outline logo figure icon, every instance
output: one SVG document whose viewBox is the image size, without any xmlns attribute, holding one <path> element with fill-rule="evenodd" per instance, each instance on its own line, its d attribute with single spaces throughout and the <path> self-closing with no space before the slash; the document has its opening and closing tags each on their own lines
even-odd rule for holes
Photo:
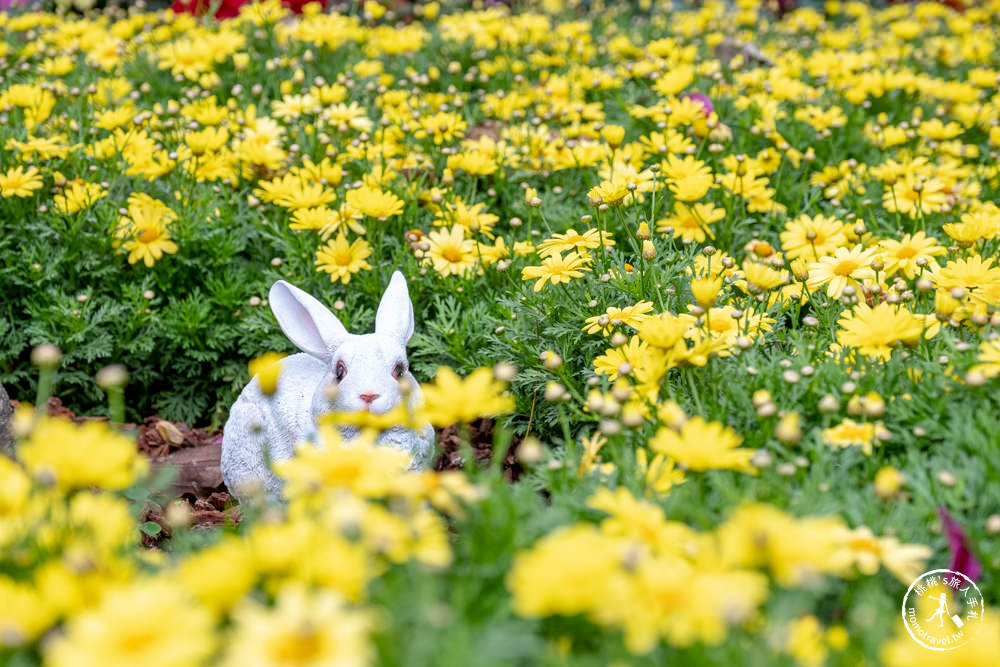
<svg viewBox="0 0 1000 667">
<path fill-rule="evenodd" d="M 948 615 L 947 598 L 947 593 L 941 593 L 939 597 L 939 603 L 937 609 L 932 616 L 927 619 L 927 622 L 931 622 L 935 617 L 939 617 L 939 627 L 944 628 L 944 618 L 947 613 Z"/>
<path fill-rule="evenodd" d="M 907 631 L 916 642 L 929 650 L 944 651 L 955 649 L 967 643 L 977 628 L 985 609 L 985 603 L 979 590 L 973 581 L 961 572 L 942 569 L 925 572 L 911 584 L 904 598 L 902 608 L 902 618 Z"/>
</svg>

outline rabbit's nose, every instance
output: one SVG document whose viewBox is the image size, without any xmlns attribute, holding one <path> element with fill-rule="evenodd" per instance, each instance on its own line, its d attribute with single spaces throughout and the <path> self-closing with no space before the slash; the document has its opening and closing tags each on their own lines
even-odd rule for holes
<svg viewBox="0 0 1000 667">
<path fill-rule="evenodd" d="M 369 405 L 375 400 L 379 397 L 379 394 L 373 393 L 363 393 L 359 395 L 360 399 Z"/>
</svg>

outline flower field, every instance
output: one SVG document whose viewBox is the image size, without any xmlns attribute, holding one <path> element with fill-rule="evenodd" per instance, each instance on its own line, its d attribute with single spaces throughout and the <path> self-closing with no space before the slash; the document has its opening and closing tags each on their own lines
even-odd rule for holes
<svg viewBox="0 0 1000 667">
<path fill-rule="evenodd" d="M 225 18 L 143 6 L 46 14 L 15 2 L 0 11 L 0 379 L 18 404 L 10 428 L 15 441 L 0 458 L 0 663 L 15 666 L 360 665 L 997 665 L 1000 652 L 1000 179 L 1000 0 L 955 9 L 938 3 L 894 4 L 641 1 L 635 4 L 555 0 L 473 8 L 467 2 L 310 4 L 224 2 Z M 281 279 L 315 296 L 353 333 L 372 331 L 380 298 L 395 269 L 405 275 L 416 321 L 405 365 L 423 387 L 418 409 L 331 415 L 319 425 L 320 442 L 273 466 L 286 497 L 236 506 L 225 493 L 175 499 L 169 469 L 149 457 L 151 437 L 166 451 L 197 452 L 222 426 L 251 373 L 270 396 L 294 347 L 271 314 L 268 290 Z M 937 568 L 959 571 L 977 583 L 987 611 L 967 624 L 967 644 L 952 651 L 927 650 L 910 636 L 899 608 L 916 577 Z M 409 472 L 407 455 L 374 442 L 379 432 L 403 423 L 434 425 L 438 442 L 433 469 Z M 43 408 L 51 395 L 88 420 L 51 416 Z M 921 600 L 916 615 L 931 616 L 936 600 Z M 350 441 L 337 426 L 361 427 Z"/>
</svg>

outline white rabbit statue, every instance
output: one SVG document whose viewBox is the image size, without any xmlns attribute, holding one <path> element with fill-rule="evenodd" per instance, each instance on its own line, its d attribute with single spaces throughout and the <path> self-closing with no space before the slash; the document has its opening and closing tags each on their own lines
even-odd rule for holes
<svg viewBox="0 0 1000 667">
<path fill-rule="evenodd" d="M 316 418 L 325 412 L 369 410 L 381 415 L 398 406 L 405 397 L 400 382 L 408 382 L 410 407 L 416 408 L 422 399 L 419 386 L 409 371 L 405 347 L 414 330 L 414 316 L 405 278 L 396 270 L 383 295 L 376 314 L 374 334 L 350 335 L 336 316 L 314 297 L 284 281 L 277 281 L 269 291 L 270 306 L 283 332 L 303 352 L 284 358 L 276 392 L 271 396 L 264 396 L 256 375 L 245 387 L 232 408 L 224 429 L 221 457 L 221 472 L 228 489 L 243 502 L 263 491 L 273 498 L 280 495 L 282 484 L 268 464 L 292 458 L 296 443 L 317 440 Z M 410 453 L 412 470 L 428 466 L 434 447 L 434 430 L 426 423 L 418 431 L 395 426 L 381 433 L 377 442 Z M 357 427 L 341 427 L 342 434 L 349 439 L 357 434 Z"/>
</svg>

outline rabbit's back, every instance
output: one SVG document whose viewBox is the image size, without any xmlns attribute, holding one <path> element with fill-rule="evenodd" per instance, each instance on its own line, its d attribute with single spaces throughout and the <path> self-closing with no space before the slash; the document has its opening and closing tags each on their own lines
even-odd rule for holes
<svg viewBox="0 0 1000 667">
<path fill-rule="evenodd" d="M 271 495 L 280 492 L 280 482 L 270 469 L 270 464 L 292 458 L 296 444 L 315 437 L 314 404 L 317 394 L 322 394 L 323 385 L 328 379 L 329 367 L 308 354 L 295 354 L 284 359 L 277 390 L 272 396 L 264 396 L 256 376 L 248 383 L 233 406 L 224 428 L 221 461 L 222 474 L 228 488 L 239 496 L 238 488 L 250 485 L 261 486 Z"/>
</svg>

